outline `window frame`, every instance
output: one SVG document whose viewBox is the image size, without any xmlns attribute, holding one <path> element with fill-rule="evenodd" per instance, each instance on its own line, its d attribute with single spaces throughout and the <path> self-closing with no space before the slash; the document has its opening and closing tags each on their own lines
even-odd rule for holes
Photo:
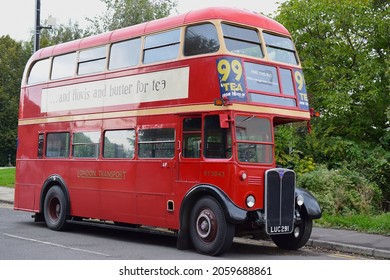
<svg viewBox="0 0 390 280">
<path fill-rule="evenodd" d="M 48 57 L 40 60 L 35 61 L 29 70 L 26 83 L 29 85 L 43 83 L 44 83 L 50 80 L 49 79 L 51 71 L 52 57 Z M 45 72 L 46 72 L 39 76 L 41 79 L 31 81 L 31 74 L 34 73 L 34 69 L 35 71 L 36 69 L 37 73 Z M 43 69 L 39 69 L 35 68 L 40 64 L 43 64 L 41 63 L 46 63 L 46 65 L 43 65 Z"/>
<path fill-rule="evenodd" d="M 103 134 L 103 145 L 102 158 L 105 159 L 125 160 L 134 159 L 136 150 L 135 148 L 136 146 L 136 133 L 134 128 L 132 128 L 127 129 L 113 129 L 105 130 Z M 112 132 L 132 132 L 132 135 L 128 135 L 133 138 L 130 139 L 133 141 L 133 149 L 128 151 L 130 151 L 130 156 L 128 157 L 125 156 L 126 157 L 110 157 L 106 155 L 107 145 L 106 146 L 107 140 L 107 133 L 111 133 Z M 123 152 L 124 156 L 127 152 Z M 114 145 L 117 145 L 117 143 L 114 143 Z"/>
<path fill-rule="evenodd" d="M 185 27 L 184 35 L 183 48 L 183 56 L 187 57 L 191 57 L 196 56 L 209 54 L 216 53 L 220 50 L 221 46 L 221 44 L 217 27 L 214 23 L 205 21 L 207 22 L 202 22 L 197 24 L 189 25 Z M 186 52 L 188 44 L 189 44 L 189 37 L 187 36 L 189 28 L 197 28 L 203 26 L 207 26 L 205 25 L 214 27 L 215 34 L 212 34 L 215 36 L 217 44 L 217 49 L 208 51 L 206 52 L 191 52 L 193 53 Z M 197 33 L 198 36 L 202 34 Z M 211 42 L 211 37 L 210 40 L 206 40 Z"/>
<path fill-rule="evenodd" d="M 182 119 L 182 139 L 183 143 L 182 152 L 182 157 L 185 159 L 200 159 L 202 154 L 202 128 L 203 126 L 202 121 L 202 117 L 200 116 L 186 116 L 186 117 Z M 186 126 L 186 120 L 192 120 L 199 121 L 200 126 L 198 127 L 192 127 Z M 197 139 L 199 140 L 191 141 L 188 140 L 192 138 Z M 189 145 L 190 141 L 192 143 L 192 147 L 190 149 Z M 197 146 L 195 150 L 194 148 L 194 142 Z"/>
<path fill-rule="evenodd" d="M 273 133 L 272 120 L 266 117 L 254 115 L 236 114 L 235 116 L 234 133 L 234 137 L 236 144 L 237 157 L 237 161 L 243 164 L 247 163 L 252 164 L 257 164 L 268 165 L 272 164 L 275 160 L 274 153 L 274 138 Z M 265 135 L 271 139 L 241 139 L 238 136 L 238 125 L 247 121 L 250 121 L 255 118 L 261 120 L 266 120 L 268 125 L 267 129 L 269 129 Z M 259 160 L 255 161 L 247 160 L 241 160 L 243 155 L 240 151 L 240 148 L 242 151 L 244 146 L 248 147 L 244 148 L 253 154 L 247 154 L 252 157 L 255 156 L 257 159 L 263 155 L 256 153 L 260 151 L 265 153 L 264 158 L 270 157 L 270 160 Z M 238 121 L 239 116 L 245 119 L 241 121 Z"/>
<path fill-rule="evenodd" d="M 76 52 L 70 52 L 72 53 L 68 53 L 55 56 L 52 59 L 52 65 L 50 75 L 50 79 L 53 80 L 60 80 L 74 77 L 76 72 L 76 65 L 78 65 L 78 53 Z M 74 55 L 74 59 L 72 63 L 73 64 L 72 68 L 72 72 L 70 75 L 55 77 L 53 77 L 53 74 L 55 70 L 56 63 L 56 59 L 58 59 L 62 57 L 71 56 L 69 55 Z"/>
<path fill-rule="evenodd" d="M 105 72 L 107 67 L 107 45 L 101 45 L 92 48 L 80 50 L 78 54 L 77 67 L 77 75 L 80 76 Z M 82 56 L 83 55 L 89 52 L 93 52 L 99 50 L 99 49 L 104 50 L 104 55 L 103 52 L 98 56 L 94 56 L 92 55 L 91 57 L 81 58 Z M 81 66 L 85 67 L 87 71 L 80 73 L 80 66 Z M 90 68 L 92 64 L 92 68 L 97 70 L 95 70 L 89 71 L 89 66 Z M 96 64 L 98 64 L 100 68 L 96 69 L 96 68 Z"/>
<path fill-rule="evenodd" d="M 276 62 L 284 63 L 295 66 L 299 65 L 299 61 L 296 49 L 292 39 L 290 37 L 286 36 L 281 36 L 283 35 L 273 33 L 267 30 L 263 30 L 262 35 L 264 39 L 265 49 L 266 47 L 267 54 L 270 60 Z M 273 49 L 277 51 L 281 51 L 286 53 L 289 54 L 289 58 L 294 58 L 295 62 L 296 63 L 292 63 L 282 59 L 276 59 L 276 55 L 273 59 L 270 55 L 270 52 L 271 53 L 269 49 Z M 276 38 L 280 38 L 286 40 L 288 40 L 291 46 L 290 48 L 285 47 L 278 45 L 272 44 L 272 42 L 267 42 L 267 37 L 272 38 L 272 41 L 276 39 Z"/>
<path fill-rule="evenodd" d="M 72 135 L 72 139 L 71 144 L 72 142 L 72 156 L 73 158 L 84 159 L 96 159 L 100 157 L 101 136 L 101 135 L 100 131 L 74 131 Z M 92 142 L 88 143 L 80 142 L 75 142 L 76 134 L 84 134 L 84 136 L 87 134 L 91 134 L 98 135 L 98 142 Z M 90 156 L 83 156 L 75 155 L 76 151 L 75 152 L 75 148 L 83 147 L 87 147 L 90 146 L 94 146 L 94 154 Z"/>
<path fill-rule="evenodd" d="M 262 59 L 265 58 L 265 54 L 263 49 L 263 45 L 264 43 L 261 38 L 259 30 L 257 28 L 238 25 L 233 24 L 235 23 L 227 22 L 221 22 L 221 29 L 224 42 L 226 49 L 231 53 L 238 55 L 242 55 L 258 59 Z M 231 50 L 228 45 L 229 45 L 228 40 L 235 41 L 233 42 L 238 42 L 240 44 L 252 45 L 252 47 L 257 46 L 260 52 L 260 56 L 248 54 L 246 51 L 244 52 L 241 51 L 245 50 L 250 48 L 241 48 L 238 50 Z M 246 38 L 242 36 L 234 36 L 228 32 L 225 31 L 224 26 L 231 28 L 229 27 L 255 32 L 256 34 L 257 40 L 253 40 L 249 38 Z"/>
<path fill-rule="evenodd" d="M 172 127 L 162 127 L 158 128 L 152 127 L 151 128 L 147 127 L 142 127 L 144 128 L 139 128 L 137 132 L 137 154 L 138 158 L 143 159 L 173 159 L 175 156 L 175 149 L 176 137 L 177 137 L 176 133 L 176 129 Z M 152 130 L 156 131 L 161 130 L 171 130 L 173 134 L 173 139 L 163 140 L 164 139 L 158 140 L 142 140 L 141 137 L 141 131 L 152 131 Z M 156 156 L 156 151 L 160 150 L 156 148 L 156 145 L 163 145 L 165 144 L 172 144 L 172 148 L 170 149 L 166 149 L 164 150 L 169 150 L 172 154 L 172 156 L 163 156 L 165 157 Z M 148 149 L 145 149 L 141 148 L 142 145 L 152 145 L 151 156 L 147 156 L 141 153 Z"/>
<path fill-rule="evenodd" d="M 140 58 L 142 51 L 143 37 L 134 37 L 136 38 L 131 38 L 127 40 L 115 42 L 111 44 L 110 45 L 109 50 L 109 54 L 108 65 L 107 70 L 111 71 L 123 69 L 130 68 L 138 66 L 140 62 Z M 113 49 L 115 50 L 116 45 L 118 48 L 120 45 L 124 45 L 134 43 L 132 42 L 137 43 L 138 40 L 138 47 L 136 55 L 136 63 L 134 64 L 126 64 L 124 63 L 119 66 L 113 67 L 112 63 L 114 63 L 112 59 L 115 54 L 113 56 Z M 128 50 L 128 56 L 126 57 L 130 60 L 135 57 L 133 54 L 132 50 Z"/>
<path fill-rule="evenodd" d="M 206 115 L 203 119 L 203 136 L 202 143 L 203 157 L 207 160 L 228 160 L 232 158 L 233 139 L 232 136 L 232 128 L 229 124 L 229 128 L 221 128 L 220 121 L 220 115 Z M 215 141 L 209 141 L 213 137 L 220 137 L 221 142 Z M 213 120 L 210 118 L 218 118 Z M 210 121 L 207 120 L 210 119 Z"/>
<path fill-rule="evenodd" d="M 181 33 L 182 35 L 182 28 L 181 27 L 169 30 L 158 33 L 156 33 L 144 36 L 143 48 L 142 53 L 142 63 L 146 65 L 149 64 L 159 63 L 164 61 L 168 61 L 176 59 L 179 57 L 180 49 L 182 42 Z M 160 56 L 159 58 L 155 59 L 154 56 L 150 55 L 152 51 L 153 52 L 157 50 L 164 50 L 160 53 L 167 53 L 167 48 L 172 48 L 170 47 L 177 46 L 177 50 L 173 49 L 176 53 L 174 57 L 173 56 L 165 57 Z M 156 38 L 165 34 L 177 32 L 179 33 L 175 36 L 177 37 L 177 41 L 170 41 L 166 39 L 165 41 L 161 40 L 156 40 Z M 156 41 L 159 43 L 148 43 L 148 39 Z M 152 60 L 146 59 L 148 53 Z"/>
<path fill-rule="evenodd" d="M 70 133 L 66 131 L 62 131 L 60 132 L 47 132 L 45 136 L 46 140 L 46 144 L 44 150 L 45 159 L 46 158 L 52 159 L 53 158 L 57 159 L 62 158 L 69 158 L 70 152 L 70 146 L 71 140 Z M 61 151 L 63 147 L 64 149 L 64 153 L 61 157 L 61 152 L 60 150 L 59 155 L 49 155 L 49 150 L 51 147 L 55 147 L 56 146 L 51 144 L 53 140 L 57 140 L 61 141 L 61 146 L 60 144 L 59 148 Z M 50 140 L 51 136 L 59 136 L 61 135 L 65 135 L 65 143 L 62 143 L 63 138 L 62 140 L 61 138 L 57 139 Z M 54 151 L 50 151 L 51 154 Z"/>
</svg>

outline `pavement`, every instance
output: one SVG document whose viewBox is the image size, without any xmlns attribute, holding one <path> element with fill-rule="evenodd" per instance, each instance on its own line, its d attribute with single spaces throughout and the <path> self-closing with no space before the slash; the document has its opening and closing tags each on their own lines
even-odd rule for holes
<svg viewBox="0 0 390 280">
<path fill-rule="evenodd" d="M 390 236 L 363 233 L 355 231 L 335 229 L 314 227 L 313 228 L 311 236 L 306 246 L 318 247 L 323 249 L 334 250 L 345 253 L 349 253 L 369 256 L 370 257 L 382 259 L 390 259 Z M 0 187 L 0 202 L 9 204 L 13 204 L 14 200 L 14 188 Z"/>
</svg>

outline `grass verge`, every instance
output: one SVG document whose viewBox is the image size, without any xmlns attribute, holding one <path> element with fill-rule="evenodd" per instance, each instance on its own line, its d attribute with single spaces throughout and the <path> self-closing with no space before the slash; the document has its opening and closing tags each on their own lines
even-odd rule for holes
<svg viewBox="0 0 390 280">
<path fill-rule="evenodd" d="M 10 187 L 14 187 L 15 181 L 15 168 L 3 168 L 1 169 L 0 170 L 0 186 Z"/>
<path fill-rule="evenodd" d="M 318 220 L 315 220 L 315 225 L 328 228 L 333 228 L 346 229 L 370 233 L 380 234 L 390 236 L 390 213 L 384 213 L 379 215 L 373 216 L 362 215 L 340 216 L 332 216 L 324 214 L 322 218 Z"/>
</svg>

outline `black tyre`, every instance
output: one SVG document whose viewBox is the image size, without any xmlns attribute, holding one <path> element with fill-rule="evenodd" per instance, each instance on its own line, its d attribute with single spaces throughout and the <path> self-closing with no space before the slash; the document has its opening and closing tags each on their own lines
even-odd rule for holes
<svg viewBox="0 0 390 280">
<path fill-rule="evenodd" d="M 58 186 L 54 186 L 50 188 L 45 197 L 44 204 L 44 217 L 46 224 L 50 229 L 58 231 L 65 229 L 67 225 L 66 221 L 68 205 L 66 197 L 62 189 Z"/>
<path fill-rule="evenodd" d="M 304 246 L 310 238 L 312 230 L 312 219 L 305 214 L 301 214 L 302 219 L 301 223 L 295 226 L 294 230 L 291 234 L 285 235 L 272 235 L 270 236 L 274 243 L 281 249 L 296 250 Z"/>
<path fill-rule="evenodd" d="M 235 226 L 226 220 L 225 214 L 220 204 L 213 197 L 203 197 L 195 204 L 190 216 L 190 233 L 191 239 L 195 248 L 199 253 L 216 256 L 225 253 L 230 247 L 233 241 L 235 230 Z"/>
</svg>

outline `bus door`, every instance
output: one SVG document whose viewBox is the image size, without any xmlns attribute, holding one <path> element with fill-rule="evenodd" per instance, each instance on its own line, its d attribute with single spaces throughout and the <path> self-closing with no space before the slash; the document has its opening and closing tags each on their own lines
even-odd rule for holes
<svg viewBox="0 0 390 280">
<path fill-rule="evenodd" d="M 173 186 L 176 172 L 175 145 L 176 130 L 172 127 L 156 126 L 143 126 L 138 129 L 138 158 L 136 168 L 137 168 L 135 182 L 136 190 L 137 216 L 142 224 L 152 224 L 158 226 L 166 226 L 167 217 L 169 210 L 167 206 L 172 198 Z"/>
<path fill-rule="evenodd" d="M 180 142 L 181 148 L 180 146 L 178 177 L 178 181 L 185 182 L 189 182 L 194 183 L 199 182 L 200 176 L 200 166 L 201 152 L 202 142 L 201 144 L 202 119 L 201 115 L 196 115 L 194 116 L 186 116 L 181 118 L 182 131 L 181 136 Z"/>
</svg>

